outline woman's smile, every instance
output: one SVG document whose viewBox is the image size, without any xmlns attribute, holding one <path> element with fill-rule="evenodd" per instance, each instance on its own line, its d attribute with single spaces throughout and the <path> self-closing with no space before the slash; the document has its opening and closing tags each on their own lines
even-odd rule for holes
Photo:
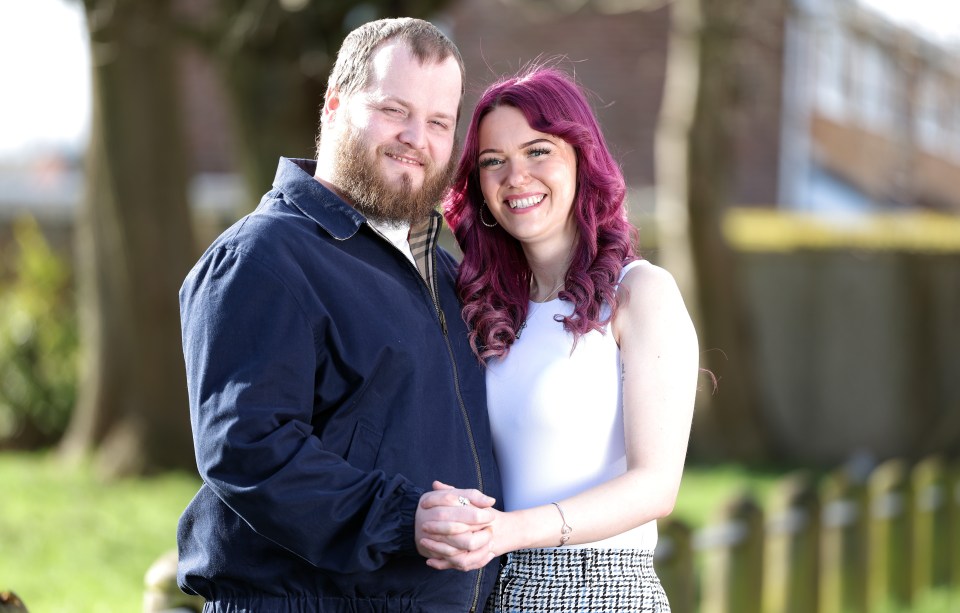
<svg viewBox="0 0 960 613">
<path fill-rule="evenodd" d="M 491 213 L 499 224 L 527 249 L 533 245 L 548 242 L 557 247 L 568 247 L 575 242 L 576 226 L 573 215 L 577 176 L 577 160 L 574 148 L 560 137 L 534 130 L 520 110 L 511 106 L 501 106 L 493 109 L 481 120 L 478 133 L 480 186 Z"/>
</svg>

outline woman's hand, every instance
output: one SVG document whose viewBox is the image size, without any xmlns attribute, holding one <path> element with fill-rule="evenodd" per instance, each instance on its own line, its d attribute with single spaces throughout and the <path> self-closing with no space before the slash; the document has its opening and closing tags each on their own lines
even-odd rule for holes
<svg viewBox="0 0 960 613">
<path fill-rule="evenodd" d="M 483 567 L 497 555 L 493 550 L 493 525 L 502 513 L 492 508 L 495 500 L 474 489 L 457 489 L 435 480 L 433 491 L 425 493 L 421 498 L 417 511 L 415 525 L 415 537 L 418 551 L 428 559 L 426 564 L 438 570 L 453 569 L 468 571 Z"/>
</svg>

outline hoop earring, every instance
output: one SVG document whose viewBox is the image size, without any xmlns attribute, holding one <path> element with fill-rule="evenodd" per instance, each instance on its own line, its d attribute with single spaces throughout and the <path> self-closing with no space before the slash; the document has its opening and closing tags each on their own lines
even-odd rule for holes
<svg viewBox="0 0 960 613">
<path fill-rule="evenodd" d="M 485 199 L 478 211 L 478 217 L 481 223 L 488 228 L 495 228 L 498 224 L 495 220 L 492 224 L 488 223 L 484 220 L 483 212 L 484 208 L 488 208 Z"/>
</svg>

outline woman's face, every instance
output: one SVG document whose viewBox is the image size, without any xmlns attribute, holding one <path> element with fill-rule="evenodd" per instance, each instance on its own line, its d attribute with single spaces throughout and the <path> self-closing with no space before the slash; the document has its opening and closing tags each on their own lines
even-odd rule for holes
<svg viewBox="0 0 960 613">
<path fill-rule="evenodd" d="M 532 129 L 520 111 L 512 106 L 501 106 L 492 110 L 481 120 L 478 131 L 479 147 L 478 170 L 481 190 L 490 212 L 503 228 L 526 247 L 547 242 L 556 248 L 570 249 L 575 239 L 577 228 L 573 215 L 573 204 L 576 191 L 577 163 L 575 149 L 561 138 Z"/>
</svg>

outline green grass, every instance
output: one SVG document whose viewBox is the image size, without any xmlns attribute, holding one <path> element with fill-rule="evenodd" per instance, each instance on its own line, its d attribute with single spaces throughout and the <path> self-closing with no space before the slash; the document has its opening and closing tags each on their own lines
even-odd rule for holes
<svg viewBox="0 0 960 613">
<path fill-rule="evenodd" d="M 46 454 L 0 453 L 0 589 L 16 591 L 33 613 L 94 613 L 133 612 L 142 610 L 144 573 L 157 557 L 174 548 L 177 519 L 200 483 L 195 475 L 169 474 L 161 477 L 100 483 L 87 465 L 64 466 L 54 457 Z M 776 470 L 752 470 L 730 465 L 716 466 L 689 465 L 686 469 L 674 515 L 695 529 L 706 526 L 731 496 L 747 488 L 763 505 L 784 473 Z M 912 613 L 944 613 L 955 610 L 954 592 L 928 594 Z"/>
<path fill-rule="evenodd" d="M 192 475 L 172 474 L 150 479 L 126 480 L 108 484 L 99 483 L 88 466 L 65 466 L 52 456 L 36 454 L 4 453 L 0 455 L 0 481 L 3 491 L 0 501 L 0 590 L 14 590 L 33 613 L 128 612 L 142 610 L 144 572 L 157 557 L 176 546 L 176 525 L 180 513 L 195 493 L 200 480 Z"/>
<path fill-rule="evenodd" d="M 958 602 L 960 602 L 960 594 L 946 589 L 935 589 L 926 594 L 920 594 L 910 606 L 882 605 L 877 607 L 876 613 L 956 613 L 958 609 Z"/>
<path fill-rule="evenodd" d="M 708 525 L 732 497 L 743 492 L 748 492 L 762 505 L 769 497 L 778 482 L 785 474 L 784 470 L 769 469 L 765 470 L 749 469 L 736 465 L 707 466 L 692 464 L 685 468 L 677 501 L 672 517 L 682 520 L 694 529 Z"/>
<path fill-rule="evenodd" d="M 44 613 L 138 611 L 142 605 L 144 572 L 157 557 L 175 546 L 176 521 L 200 483 L 194 475 L 172 474 L 156 478 L 100 483 L 88 465 L 64 466 L 55 456 L 43 454 L 5 453 L 0 455 L 0 480 L 4 493 L 0 499 L 0 590 L 14 590 L 32 611 Z M 778 475 L 774 472 L 759 472 L 733 467 L 691 467 L 685 474 L 675 514 L 695 527 L 705 524 L 715 509 L 719 508 L 731 492 L 747 484 L 760 495 L 768 491 Z"/>
</svg>

